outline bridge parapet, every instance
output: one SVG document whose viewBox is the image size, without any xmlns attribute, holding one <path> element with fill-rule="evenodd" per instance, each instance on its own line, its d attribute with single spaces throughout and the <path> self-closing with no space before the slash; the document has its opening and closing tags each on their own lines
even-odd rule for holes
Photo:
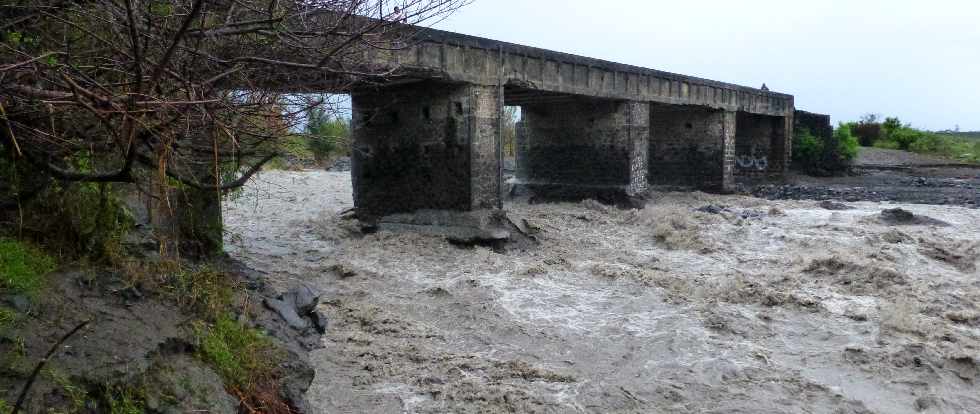
<svg viewBox="0 0 980 414">
<path fill-rule="evenodd" d="M 374 51 L 371 60 L 380 65 L 386 65 L 399 76 L 436 78 L 444 80 L 489 85 L 503 84 L 541 92 L 580 95 L 589 97 L 683 105 L 693 105 L 772 116 L 784 116 L 793 114 L 794 100 L 791 95 L 591 58 L 438 30 L 425 30 L 416 36 L 417 42 L 398 51 Z"/>
</svg>

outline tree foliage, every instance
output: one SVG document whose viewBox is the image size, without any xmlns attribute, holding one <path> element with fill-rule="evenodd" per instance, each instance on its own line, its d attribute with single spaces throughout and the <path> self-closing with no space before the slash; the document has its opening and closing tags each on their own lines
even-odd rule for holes
<svg viewBox="0 0 980 414">
<path fill-rule="evenodd" d="M 228 162 L 253 165 L 268 159 L 265 142 L 282 137 L 302 114 L 269 110 L 298 95 L 282 95 L 295 82 L 338 90 L 369 77 L 382 77 L 390 73 L 372 70 L 366 56 L 373 51 L 401 48 L 412 35 L 389 19 L 395 4 L 384 0 L 325 0 L 319 1 L 233 0 L 218 1 L 186 0 L 165 1 L 105 0 L 78 3 L 55 0 L 30 0 L 0 5 L 4 33 L 0 61 L 0 85 L 5 110 L 3 144 L 35 167 L 63 181 L 135 181 L 134 166 L 143 165 L 191 187 L 232 187 L 242 182 L 214 183 L 207 163 Z M 412 0 L 400 3 L 399 21 L 421 23 L 446 14 L 462 4 L 464 0 Z M 83 151 L 95 155 L 93 171 L 79 171 L 67 165 Z M 377 19 L 357 19 L 355 15 L 381 17 Z M 317 86 L 310 79 L 328 79 Z"/>
<path fill-rule="evenodd" d="M 424 24 L 443 17 L 469 0 L 399 0 L 396 20 L 394 0 L 97 0 L 82 2 L 58 0 L 0 0 L 0 174 L 0 210 L 18 207 L 56 183 L 134 183 L 158 203 L 161 209 L 180 209 L 172 194 L 174 189 L 217 192 L 239 187 L 275 155 L 277 144 L 305 115 L 307 109 L 323 103 L 294 89 L 344 91 L 357 84 L 382 82 L 394 75 L 393 69 L 374 66 L 372 56 L 389 55 L 411 44 L 417 29 L 401 23 Z"/>
<path fill-rule="evenodd" d="M 861 146 L 869 147 L 874 145 L 875 142 L 881 139 L 882 133 L 882 126 L 879 121 L 879 116 L 875 114 L 865 114 L 859 122 L 848 124 L 848 127 L 852 134 L 856 136 Z"/>
</svg>

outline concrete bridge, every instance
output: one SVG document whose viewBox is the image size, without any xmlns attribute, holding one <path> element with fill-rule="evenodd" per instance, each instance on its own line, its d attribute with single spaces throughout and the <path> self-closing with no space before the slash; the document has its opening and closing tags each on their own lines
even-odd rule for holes
<svg viewBox="0 0 980 414">
<path fill-rule="evenodd" d="M 354 199 L 359 218 L 369 223 L 420 211 L 463 212 L 493 211 L 502 208 L 502 107 L 521 106 L 523 115 L 516 150 L 517 180 L 534 190 L 631 196 L 644 192 L 650 184 L 676 184 L 723 192 L 732 190 L 736 174 L 783 173 L 789 165 L 795 99 L 790 95 L 443 31 L 421 30 L 410 45 L 398 51 L 372 50 L 367 60 L 374 67 L 393 71 L 383 84 L 351 89 L 353 112 L 353 165 Z M 313 77 L 292 83 L 307 91 L 330 90 L 330 80 Z M 392 220 L 406 225 L 445 222 L 435 212 L 427 219 L 403 217 Z"/>
</svg>

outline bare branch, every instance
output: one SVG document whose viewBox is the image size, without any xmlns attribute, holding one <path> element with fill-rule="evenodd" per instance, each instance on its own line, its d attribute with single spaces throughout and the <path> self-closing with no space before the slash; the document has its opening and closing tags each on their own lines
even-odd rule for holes
<svg viewBox="0 0 980 414">
<path fill-rule="evenodd" d="M 168 48 L 163 57 L 158 63 L 149 81 L 150 90 L 154 89 L 167 64 L 169 64 L 174 52 L 191 25 L 201 11 L 203 0 L 195 0 L 190 13 L 184 20 L 182 25 L 173 38 L 171 45 Z"/>
</svg>

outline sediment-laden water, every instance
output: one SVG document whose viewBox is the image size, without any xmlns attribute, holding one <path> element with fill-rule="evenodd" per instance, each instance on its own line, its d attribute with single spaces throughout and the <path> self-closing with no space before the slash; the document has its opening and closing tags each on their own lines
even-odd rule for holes
<svg viewBox="0 0 980 414">
<path fill-rule="evenodd" d="M 682 193 L 657 194 L 644 210 L 618 210 L 592 202 L 506 206 L 515 220 L 527 219 L 541 244 L 524 251 L 495 252 L 485 248 L 461 248 L 436 237 L 390 233 L 360 234 L 355 223 L 337 215 L 352 206 L 349 173 L 267 171 L 225 206 L 229 252 L 267 275 L 273 286 L 307 282 L 326 292 L 320 306 L 332 319 L 321 349 L 311 355 L 318 374 L 306 398 L 321 413 L 570 412 L 867 413 L 980 412 L 980 280 L 977 269 L 980 252 L 980 211 L 955 207 L 854 202 L 851 210 L 827 210 L 809 201 L 768 201 L 745 197 Z M 897 206 L 951 225 L 893 225 L 879 220 L 880 210 Z"/>
</svg>

